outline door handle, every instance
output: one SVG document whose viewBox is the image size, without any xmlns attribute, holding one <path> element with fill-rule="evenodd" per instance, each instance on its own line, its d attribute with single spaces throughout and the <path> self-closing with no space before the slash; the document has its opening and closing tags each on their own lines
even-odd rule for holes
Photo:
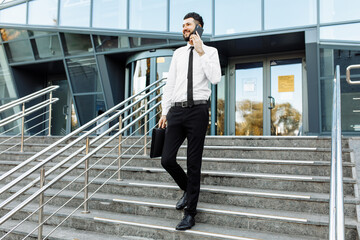
<svg viewBox="0 0 360 240">
<path fill-rule="evenodd" d="M 68 114 L 67 113 L 68 105 L 64 105 L 63 108 L 63 115 L 67 116 Z"/>
<path fill-rule="evenodd" d="M 268 96 L 268 97 L 270 100 L 270 107 L 269 105 L 268 109 L 272 110 L 271 109 L 275 108 L 275 100 L 272 96 Z"/>
</svg>

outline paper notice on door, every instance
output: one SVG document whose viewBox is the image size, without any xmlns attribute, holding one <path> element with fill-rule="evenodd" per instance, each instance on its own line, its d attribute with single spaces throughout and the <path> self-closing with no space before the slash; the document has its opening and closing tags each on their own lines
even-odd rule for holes
<svg viewBox="0 0 360 240">
<path fill-rule="evenodd" d="M 285 76 L 278 76 L 278 92 L 294 92 L 294 75 L 287 75 Z"/>
</svg>

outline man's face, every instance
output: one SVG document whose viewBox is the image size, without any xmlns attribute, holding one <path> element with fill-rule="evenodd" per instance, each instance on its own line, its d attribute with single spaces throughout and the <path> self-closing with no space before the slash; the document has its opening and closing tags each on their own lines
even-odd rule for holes
<svg viewBox="0 0 360 240">
<path fill-rule="evenodd" d="M 189 39 L 190 35 L 194 32 L 196 25 L 195 20 L 192 18 L 188 18 L 183 21 L 183 32 L 182 30 L 184 40 L 187 42 L 189 41 Z"/>
</svg>

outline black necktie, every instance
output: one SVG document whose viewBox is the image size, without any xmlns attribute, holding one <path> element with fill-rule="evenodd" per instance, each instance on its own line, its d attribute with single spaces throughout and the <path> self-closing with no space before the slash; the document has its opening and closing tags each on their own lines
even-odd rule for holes
<svg viewBox="0 0 360 240">
<path fill-rule="evenodd" d="M 193 52 L 194 48 L 192 45 L 190 48 L 189 60 L 188 69 L 188 73 L 187 77 L 188 77 L 187 95 L 187 102 L 189 107 L 192 107 L 193 105 Z"/>
</svg>

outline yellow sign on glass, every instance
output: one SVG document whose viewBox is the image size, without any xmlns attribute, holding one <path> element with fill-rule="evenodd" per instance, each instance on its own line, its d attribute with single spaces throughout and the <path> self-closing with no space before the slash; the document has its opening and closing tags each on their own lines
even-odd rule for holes
<svg viewBox="0 0 360 240">
<path fill-rule="evenodd" d="M 294 75 L 287 75 L 285 76 L 278 76 L 278 92 L 294 92 Z"/>
<path fill-rule="evenodd" d="M 158 57 L 157 59 L 157 63 L 164 63 L 165 62 L 165 58 L 163 57 Z"/>
</svg>

